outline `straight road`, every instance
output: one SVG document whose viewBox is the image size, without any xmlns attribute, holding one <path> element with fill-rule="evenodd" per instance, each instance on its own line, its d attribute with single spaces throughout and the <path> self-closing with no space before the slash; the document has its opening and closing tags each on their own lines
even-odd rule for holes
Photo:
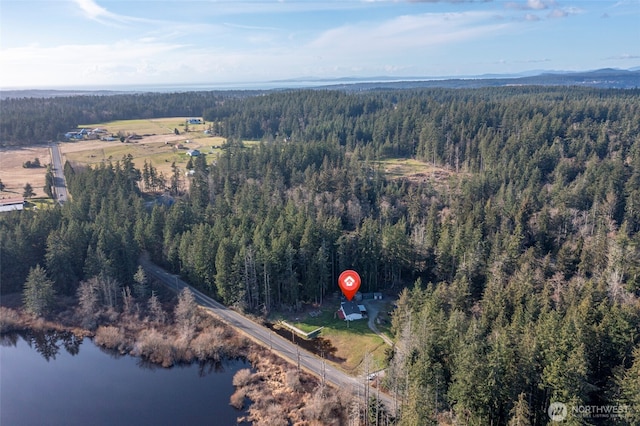
<svg viewBox="0 0 640 426">
<path fill-rule="evenodd" d="M 66 187 L 61 152 L 57 143 L 51 143 L 50 146 L 52 161 L 52 170 L 54 178 L 54 186 L 53 193 L 56 198 L 58 203 L 62 204 L 68 200 L 68 192 Z"/>
<path fill-rule="evenodd" d="M 395 403 L 393 398 L 386 394 L 378 392 L 365 383 L 366 378 L 359 380 L 346 374 L 324 360 L 283 338 L 269 329 L 230 309 L 193 288 L 176 276 L 167 272 L 147 259 L 141 258 L 140 262 L 144 269 L 151 275 L 173 290 L 178 292 L 187 287 L 192 291 L 196 300 L 199 304 L 212 312 L 223 321 L 263 346 L 269 348 L 281 357 L 302 368 L 331 384 L 342 389 L 352 389 L 354 394 L 361 396 L 365 395 L 365 386 L 369 387 L 368 394 L 372 396 L 379 394 L 379 398 L 392 413 L 395 409 Z"/>
</svg>

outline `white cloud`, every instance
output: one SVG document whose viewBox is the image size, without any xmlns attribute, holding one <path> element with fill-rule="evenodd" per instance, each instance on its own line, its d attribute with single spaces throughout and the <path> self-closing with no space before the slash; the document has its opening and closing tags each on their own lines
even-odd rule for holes
<svg viewBox="0 0 640 426">
<path fill-rule="evenodd" d="M 79 8 L 83 15 L 89 19 L 94 20 L 101 22 L 110 21 L 124 22 L 130 20 L 131 18 L 115 14 L 109 11 L 103 7 L 99 5 L 93 0 L 73 0 Z"/>
<path fill-rule="evenodd" d="M 548 17 L 553 18 L 563 18 L 568 16 L 570 14 L 566 11 L 561 9 L 553 9 L 548 15 Z"/>
<path fill-rule="evenodd" d="M 308 49 L 324 51 L 326 55 L 334 55 L 340 52 L 345 55 L 375 54 L 377 52 L 383 54 L 398 53 L 419 48 L 442 46 L 453 43 L 462 42 L 502 31 L 509 25 L 501 22 L 497 23 L 493 13 L 477 12 L 407 15 L 401 16 L 379 23 L 363 23 L 338 27 L 326 31 L 309 44 Z"/>
<path fill-rule="evenodd" d="M 542 10 L 550 8 L 556 7 L 557 4 L 555 0 L 528 0 L 524 3 L 516 2 L 517 1 L 512 1 L 505 3 L 505 7 L 509 9 L 522 10 Z"/>
<path fill-rule="evenodd" d="M 550 6 L 543 0 L 528 0 L 527 2 L 527 6 L 529 9 L 538 10 L 546 9 Z"/>
<path fill-rule="evenodd" d="M 147 19 L 113 13 L 101 6 L 94 0 L 72 0 L 79 8 L 82 15 L 89 19 L 99 22 L 106 25 L 120 25 L 130 23 L 143 23 L 158 24 L 160 22 Z"/>
<path fill-rule="evenodd" d="M 143 76 L 154 67 L 161 71 L 169 68 L 160 58 L 174 58 L 183 45 L 165 43 L 123 40 L 114 44 L 64 45 L 53 47 L 44 47 L 33 45 L 16 48 L 3 49 L 0 58 L 0 67 L 3 71 L 0 83 L 3 87 L 28 85 L 37 86 L 74 84 L 78 85 L 100 83 L 109 83 L 113 84 L 121 82 L 123 77 Z M 43 73 L 43 67 L 48 71 Z"/>
</svg>

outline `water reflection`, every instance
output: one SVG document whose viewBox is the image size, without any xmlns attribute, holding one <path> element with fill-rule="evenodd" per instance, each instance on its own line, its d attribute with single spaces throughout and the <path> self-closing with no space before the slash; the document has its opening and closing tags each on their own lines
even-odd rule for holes
<svg viewBox="0 0 640 426">
<path fill-rule="evenodd" d="M 24 331 L 0 334 L 0 346 L 9 347 L 16 347 L 18 342 L 21 338 L 33 349 L 43 357 L 48 362 L 56 359 L 62 348 L 70 355 L 75 356 L 79 354 L 83 339 L 78 337 L 72 333 L 67 331 L 47 330 L 22 330 Z M 205 377 L 210 374 L 224 372 L 230 361 L 246 362 L 245 358 L 236 358 L 223 361 L 217 360 L 211 360 L 201 361 L 194 363 L 176 363 L 172 368 L 191 367 L 197 365 L 199 377 Z M 140 369 L 148 370 L 167 369 L 161 365 L 152 362 L 145 358 L 136 358 L 136 364 Z M 96 345 L 100 352 L 108 355 L 114 359 L 118 359 L 131 356 L 115 349 L 111 349 Z"/>
<path fill-rule="evenodd" d="M 19 337 L 20 336 L 16 333 L 8 333 L 4 334 L 0 334 L 0 346 L 5 347 L 16 347 Z"/>
<path fill-rule="evenodd" d="M 7 333 L 0 335 L 0 345 L 7 347 L 15 347 L 21 337 L 30 347 L 35 349 L 46 361 L 55 360 L 62 346 L 70 355 L 74 356 L 78 354 L 83 340 L 79 338 L 72 333 L 67 331 L 45 330 L 25 330 L 18 332 Z"/>
<path fill-rule="evenodd" d="M 245 359 L 179 364 L 171 368 L 163 368 L 138 358 L 99 348 L 88 339 L 83 341 L 70 333 L 50 331 L 0 334 L 0 388 L 12 390 L 2 393 L 0 400 L 0 425 L 87 425 L 98 426 L 154 424 L 187 424 L 191 425 L 236 424 L 238 417 L 246 416 L 248 412 L 235 410 L 228 402 L 235 389 L 232 384 L 233 376 L 238 370 L 251 367 Z"/>
</svg>

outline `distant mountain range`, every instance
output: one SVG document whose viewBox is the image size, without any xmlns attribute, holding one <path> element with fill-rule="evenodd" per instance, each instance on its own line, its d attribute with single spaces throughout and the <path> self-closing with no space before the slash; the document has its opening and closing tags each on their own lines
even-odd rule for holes
<svg viewBox="0 0 640 426">
<path fill-rule="evenodd" d="M 371 79 L 359 82 L 355 80 L 348 82 L 329 84 L 319 87 L 328 88 L 338 88 L 346 90 L 368 90 L 378 88 L 427 88 L 431 87 L 456 88 L 502 87 L 511 86 L 575 86 L 601 88 L 610 88 L 627 89 L 640 88 L 640 67 L 628 70 L 612 69 L 604 69 L 580 72 L 542 71 L 532 75 L 487 75 L 475 77 L 430 79 L 410 78 L 393 80 L 389 78 Z"/>
<path fill-rule="evenodd" d="M 590 71 L 576 72 L 554 71 L 531 71 L 519 74 L 503 75 L 484 75 L 473 77 L 440 78 L 434 77 L 393 77 L 385 76 L 364 78 L 356 77 L 347 77 L 332 79 L 306 78 L 271 81 L 262 83 L 196 84 L 153 86 L 123 86 L 110 88 L 106 87 L 97 90 L 68 88 L 60 89 L 6 90 L 0 90 L 0 99 L 28 97 L 51 97 L 85 95 L 111 95 L 148 92 L 167 92 L 248 90 L 261 92 L 267 90 L 283 90 L 299 88 L 312 88 L 354 91 L 380 89 L 398 89 L 438 87 L 445 88 L 466 88 L 524 86 L 579 86 L 583 87 L 629 89 L 640 88 L 640 66 L 626 70 L 608 68 Z"/>
</svg>

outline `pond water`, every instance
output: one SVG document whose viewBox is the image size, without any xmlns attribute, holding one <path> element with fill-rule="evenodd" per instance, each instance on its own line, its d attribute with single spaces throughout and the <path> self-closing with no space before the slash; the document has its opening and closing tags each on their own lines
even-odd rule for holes
<svg viewBox="0 0 640 426">
<path fill-rule="evenodd" d="M 233 392 L 232 378 L 239 369 L 251 367 L 245 360 L 232 360 L 216 364 L 191 364 L 167 369 L 151 365 L 136 357 L 115 355 L 98 347 L 89 339 L 78 339 L 69 333 L 40 333 L 36 334 L 13 334 L 0 336 L 0 426 L 21 425 L 235 425 L 238 417 L 245 414 L 229 405 L 230 397 Z"/>
</svg>

